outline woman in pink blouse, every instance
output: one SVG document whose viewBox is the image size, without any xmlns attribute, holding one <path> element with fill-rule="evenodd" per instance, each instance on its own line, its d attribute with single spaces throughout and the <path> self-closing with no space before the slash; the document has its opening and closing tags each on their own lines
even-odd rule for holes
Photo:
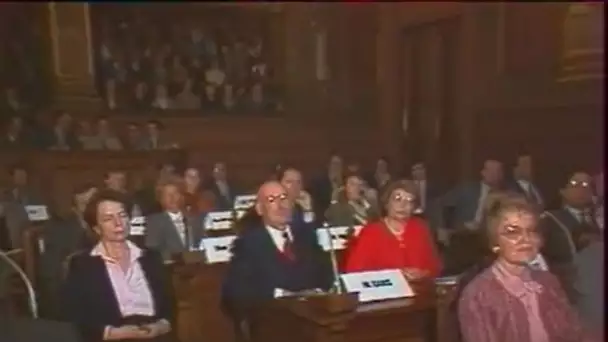
<svg viewBox="0 0 608 342">
<path fill-rule="evenodd" d="M 471 281 L 464 289 L 458 303 L 458 317 L 464 342 L 575 342 L 596 341 L 583 330 L 577 316 L 569 304 L 566 296 L 555 277 L 550 272 L 533 270 L 527 265 L 538 253 L 541 241 L 537 225 L 539 216 L 536 208 L 520 196 L 510 195 L 501 200 L 489 210 L 487 223 L 488 235 L 496 260 Z"/>
<path fill-rule="evenodd" d="M 124 208 L 120 194 L 107 190 L 95 195 L 88 203 L 84 213 L 85 220 L 99 238 L 98 243 L 90 250 L 74 256 L 70 260 L 64 287 L 64 305 L 68 320 L 73 323 L 82 337 L 82 341 L 95 342 L 108 340 L 121 341 L 151 341 L 158 342 L 173 341 L 171 333 L 174 307 L 170 287 L 160 254 L 154 251 L 141 249 L 127 239 L 129 232 L 128 216 Z"/>
</svg>

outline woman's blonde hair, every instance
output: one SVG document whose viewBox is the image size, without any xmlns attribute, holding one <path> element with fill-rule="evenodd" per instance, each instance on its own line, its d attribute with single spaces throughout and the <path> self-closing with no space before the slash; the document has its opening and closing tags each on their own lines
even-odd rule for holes
<svg viewBox="0 0 608 342">
<path fill-rule="evenodd" d="M 485 225 L 488 241 L 491 247 L 496 246 L 498 235 L 498 227 L 501 220 L 506 214 L 513 213 L 523 213 L 532 215 L 538 220 L 540 216 L 540 212 L 538 206 L 534 203 L 530 202 L 525 196 L 514 192 L 497 192 L 490 197 L 486 202 Z"/>
</svg>

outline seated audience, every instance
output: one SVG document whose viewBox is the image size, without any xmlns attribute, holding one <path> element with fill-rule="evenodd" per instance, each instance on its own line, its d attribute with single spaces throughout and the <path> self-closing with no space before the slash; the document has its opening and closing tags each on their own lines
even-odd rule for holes
<svg viewBox="0 0 608 342">
<path fill-rule="evenodd" d="M 342 186 L 343 176 L 344 171 L 343 168 L 343 158 L 336 154 L 332 154 L 330 158 L 325 172 L 313 182 L 311 189 L 311 194 L 313 198 L 313 205 L 315 205 L 315 214 L 319 217 L 323 217 L 325 212 L 330 205 L 332 199 Z"/>
<path fill-rule="evenodd" d="M 84 341 L 90 342 L 110 340 L 136 340 L 161 342 L 174 340 L 171 335 L 174 316 L 174 305 L 171 287 L 160 254 L 151 250 L 141 249 L 127 240 L 128 232 L 128 216 L 121 201 L 121 196 L 111 191 L 107 190 L 99 193 L 90 200 L 85 211 L 85 219 L 88 225 L 97 234 L 99 241 L 91 250 L 74 256 L 70 259 L 64 287 L 64 307 L 67 319 L 73 323 Z"/>
<path fill-rule="evenodd" d="M 45 248 L 41 251 L 40 266 L 40 276 L 42 288 L 42 310 L 48 318 L 58 318 L 61 310 L 60 301 L 60 286 L 64 277 L 64 263 L 69 256 L 76 252 L 92 248 L 96 241 L 95 235 L 84 219 L 84 212 L 89 200 L 97 193 L 97 188 L 90 184 L 86 184 L 74 190 L 72 212 L 63 219 L 54 219 L 44 225 L 41 235 Z"/>
<path fill-rule="evenodd" d="M 416 188 L 412 181 L 405 180 L 391 183 L 386 188 L 381 197 L 381 210 L 382 218 L 363 227 L 359 235 L 353 242 L 348 252 L 345 268 L 346 272 L 355 272 L 388 269 L 401 269 L 407 279 L 413 280 L 436 277 L 440 271 L 441 265 L 428 227 L 422 219 L 412 216 L 414 208 Z"/>
<path fill-rule="evenodd" d="M 539 213 L 534 205 L 515 197 L 502 200 L 500 204 L 493 207 L 487 219 L 488 239 L 496 256 L 494 262 L 488 267 L 484 269 L 467 285 L 458 301 L 458 316 L 462 334 L 465 342 L 510 341 L 594 341 L 582 328 L 577 316 L 567 299 L 556 278 L 549 272 L 535 271 L 527 264 L 537 256 L 541 241 L 541 235 L 538 229 Z"/>
<path fill-rule="evenodd" d="M 366 198 L 363 188 L 364 179 L 358 174 L 355 173 L 351 174 L 347 174 L 343 182 L 345 185 L 342 191 L 339 192 L 338 199 L 333 201 L 331 205 L 325 213 L 326 222 L 331 226 L 347 226 L 351 227 L 359 225 L 365 225 L 369 222 L 377 219 L 378 211 L 374 203 Z"/>
<path fill-rule="evenodd" d="M 596 222 L 599 228 L 603 231 L 604 225 L 604 205 L 605 207 L 604 198 L 604 175 L 603 171 L 596 175 L 594 179 L 595 189 L 595 195 L 593 200 L 595 215 Z"/>
<path fill-rule="evenodd" d="M 537 186 L 533 183 L 533 179 L 532 156 L 525 154 L 517 156 L 517 162 L 513 169 L 513 180 L 509 186 L 509 187 L 525 196 L 533 203 L 535 203 L 541 207 L 544 207 L 544 200 Z"/>
<path fill-rule="evenodd" d="M 76 136 L 79 144 L 83 150 L 96 150 L 100 149 L 99 142 L 97 138 L 96 134 L 94 134 L 91 126 L 89 121 L 83 120 L 78 122 L 78 127 L 76 132 Z"/>
<path fill-rule="evenodd" d="M 455 187 L 435 200 L 432 206 L 433 207 L 429 216 L 431 224 L 437 231 L 438 239 L 445 245 L 450 244 L 450 237 L 456 233 L 473 229 L 478 226 L 482 216 L 483 208 L 483 204 L 488 193 L 493 189 L 501 189 L 503 180 L 503 170 L 502 163 L 496 160 L 486 160 L 481 171 L 481 181 L 468 183 Z M 446 210 L 451 210 L 452 222 L 446 222 Z"/>
<path fill-rule="evenodd" d="M 411 176 L 417 187 L 418 191 L 418 206 L 417 210 L 422 214 L 426 214 L 428 209 L 430 205 L 434 200 L 438 194 L 436 184 L 431 180 L 427 178 L 426 166 L 421 162 L 417 162 L 412 165 L 411 170 Z"/>
<path fill-rule="evenodd" d="M 59 112 L 56 118 L 55 123 L 46 138 L 46 147 L 52 150 L 60 150 L 64 151 L 77 149 L 79 148 L 78 139 L 77 139 L 72 126 L 72 118 L 70 114 L 66 112 Z"/>
<path fill-rule="evenodd" d="M 233 255 L 223 284 L 222 299 L 224 310 L 238 323 L 247 318 L 251 310 L 255 310 L 257 305 L 270 300 L 286 291 L 293 292 L 314 289 L 327 289 L 331 286 L 333 279 L 329 260 L 318 244 L 315 231 L 296 222 L 290 223 L 292 215 L 292 204 L 284 187 L 275 180 L 263 184 L 258 191 L 255 210 L 262 219 L 258 221 L 253 215 L 248 221 L 252 225 L 242 226 L 233 247 Z"/>
<path fill-rule="evenodd" d="M 186 210 L 184 200 L 184 183 L 178 178 L 161 179 L 157 185 L 157 196 L 162 208 L 162 212 L 153 214 L 146 218 L 145 243 L 147 247 L 160 251 L 167 260 L 174 254 L 188 251 L 198 245 L 203 235 L 203 225 L 200 217 L 193 217 Z"/>
<path fill-rule="evenodd" d="M 202 182 L 199 170 L 194 167 L 189 167 L 184 170 L 183 176 L 185 187 L 185 199 L 186 211 L 194 216 L 198 216 L 214 210 L 215 208 L 215 196 L 211 191 L 202 189 Z"/>
<path fill-rule="evenodd" d="M 372 177 L 370 177 L 370 186 L 380 192 L 381 192 L 384 187 L 389 184 L 392 178 L 389 168 L 389 161 L 387 157 L 381 157 L 376 161 L 376 165 Z"/>
<path fill-rule="evenodd" d="M 146 149 L 146 143 L 143 138 L 141 134 L 140 128 L 137 123 L 132 122 L 128 124 L 127 123 L 126 134 L 125 148 L 129 150 L 136 151 L 141 151 Z"/>
<path fill-rule="evenodd" d="M 30 147 L 30 142 L 29 144 L 27 133 L 25 129 L 23 119 L 19 116 L 13 116 L 9 121 L 4 130 L 3 136 L 0 140 L 0 149 L 11 149 L 26 148 Z"/>
<path fill-rule="evenodd" d="M 601 239 L 600 229 L 595 223 L 592 212 L 592 202 L 591 177 L 583 172 L 575 172 L 560 191 L 562 198 L 563 207 L 556 210 L 545 212 L 540 226 L 543 234 L 543 240 L 542 253 L 546 259 L 551 270 L 556 273 L 571 300 L 575 301 L 576 293 L 573 288 L 573 278 L 576 271 L 573 267 L 573 260 L 576 253 L 586 247 L 593 240 Z"/>
<path fill-rule="evenodd" d="M 159 122 L 155 121 L 149 121 L 146 125 L 146 136 L 144 137 L 142 145 L 145 146 L 145 150 L 164 150 L 174 148 L 178 146 L 169 142 L 163 134 L 163 127 Z"/>
<path fill-rule="evenodd" d="M 216 162 L 213 167 L 212 172 L 212 178 L 206 186 L 215 196 L 216 200 L 217 210 L 231 210 L 234 203 L 235 196 L 239 195 L 236 191 L 233 185 L 229 182 L 226 164 L 222 162 Z"/>
<path fill-rule="evenodd" d="M 29 205 L 44 205 L 45 202 L 41 195 L 29 182 L 29 171 L 22 165 L 14 165 L 9 168 L 9 173 L 11 184 L 0 195 L 0 206 L 3 212 L 6 226 L 12 248 L 22 248 L 23 232 L 28 228 L 30 221 L 26 208 Z"/>
<path fill-rule="evenodd" d="M 97 148 L 95 149 L 106 150 L 122 150 L 122 144 L 117 136 L 113 131 L 107 118 L 103 117 L 98 119 L 97 124 L 97 131 L 95 136 L 96 140 Z"/>
<path fill-rule="evenodd" d="M 302 175 L 300 171 L 292 167 L 287 167 L 280 170 L 278 174 L 278 180 L 285 188 L 289 198 L 293 203 L 293 213 L 292 222 L 311 223 L 315 220 L 312 204 L 312 199 L 309 193 L 302 189 L 303 186 Z"/>
<path fill-rule="evenodd" d="M 575 255 L 574 263 L 576 268 L 575 289 L 578 295 L 577 297 L 576 306 L 583 321 L 589 329 L 597 334 L 603 341 L 604 331 L 604 316 L 605 308 L 604 293 L 605 289 L 604 284 L 604 274 L 605 270 L 604 257 L 604 241 L 599 240 L 593 242 Z"/>
</svg>

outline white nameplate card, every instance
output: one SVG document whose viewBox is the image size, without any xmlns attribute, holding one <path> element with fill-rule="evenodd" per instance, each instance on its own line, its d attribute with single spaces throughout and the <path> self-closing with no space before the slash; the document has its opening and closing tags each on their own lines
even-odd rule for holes
<svg viewBox="0 0 608 342">
<path fill-rule="evenodd" d="M 199 250 L 204 250 L 206 255 L 207 263 L 211 264 L 218 263 L 224 263 L 230 261 L 232 254 L 231 250 L 233 242 L 236 238 L 236 235 L 230 235 L 232 236 L 215 237 L 202 239 Z"/>
<path fill-rule="evenodd" d="M 341 250 L 345 249 L 349 238 L 349 232 L 351 228 L 347 226 L 336 226 L 334 227 L 325 227 L 317 229 L 317 237 L 319 245 L 326 251 L 329 251 L 331 247 L 330 244 L 330 238 L 333 243 L 333 250 Z M 353 226 L 352 229 L 352 236 L 357 236 L 363 226 Z"/>
<path fill-rule="evenodd" d="M 314 212 L 310 211 L 305 211 L 303 214 L 303 218 L 304 222 L 308 223 L 312 223 L 314 221 L 315 217 Z"/>
<path fill-rule="evenodd" d="M 244 210 L 246 210 L 254 206 L 256 200 L 256 196 L 257 195 L 254 194 L 250 195 L 240 195 L 236 196 L 234 202 L 233 206 L 235 211 Z"/>
<path fill-rule="evenodd" d="M 135 236 L 140 236 L 145 234 L 145 217 L 141 216 L 136 216 L 138 217 L 133 217 L 130 222 L 130 235 Z"/>
<path fill-rule="evenodd" d="M 400 270 L 395 269 L 391 270 L 384 270 L 352 273 L 340 275 L 346 290 L 348 293 L 359 293 L 359 302 L 366 302 L 399 298 L 410 297 L 415 295 L 412 289 Z"/>
<path fill-rule="evenodd" d="M 214 212 L 210 212 L 205 216 L 204 223 L 204 228 L 207 230 L 227 230 L 231 228 L 234 222 L 234 217 L 232 211 L 216 211 Z"/>
<path fill-rule="evenodd" d="M 26 205 L 25 208 L 29 220 L 34 222 L 45 221 L 49 219 L 49 215 L 48 213 L 47 206 L 43 205 Z"/>
<path fill-rule="evenodd" d="M 242 218 L 242 217 L 248 212 L 244 210 L 240 210 L 235 212 L 236 216 L 236 218 L 237 220 Z"/>
</svg>

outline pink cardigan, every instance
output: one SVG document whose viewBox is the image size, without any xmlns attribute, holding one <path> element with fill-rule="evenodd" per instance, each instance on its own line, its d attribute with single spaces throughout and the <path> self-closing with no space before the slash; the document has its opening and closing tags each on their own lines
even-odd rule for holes
<svg viewBox="0 0 608 342">
<path fill-rule="evenodd" d="M 533 339 L 530 327 L 529 314 L 522 300 L 512 294 L 497 277 L 496 266 L 491 266 L 478 275 L 464 290 L 458 304 L 458 316 L 462 334 L 465 342 L 539 342 Z M 577 315 L 569 303 L 565 294 L 556 278 L 551 273 L 544 271 L 531 271 L 530 275 L 531 279 L 540 288 L 536 296 L 538 305 L 538 311 L 543 327 L 534 327 L 543 329 L 549 342 L 587 342 L 596 341 L 583 330 Z"/>
</svg>

